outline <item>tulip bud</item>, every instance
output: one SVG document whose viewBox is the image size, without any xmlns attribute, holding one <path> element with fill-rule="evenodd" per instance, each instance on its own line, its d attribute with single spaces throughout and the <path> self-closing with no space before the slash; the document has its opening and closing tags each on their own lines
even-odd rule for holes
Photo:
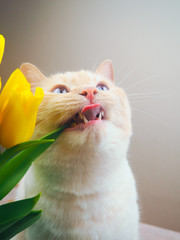
<svg viewBox="0 0 180 240">
<path fill-rule="evenodd" d="M 44 91 L 40 88 L 36 88 L 36 91 L 34 95 L 31 91 L 30 85 L 27 81 L 25 77 L 19 69 L 16 69 L 12 74 L 6 84 L 1 93 L 0 98 L 0 143 L 3 147 L 8 148 L 25 141 L 28 141 L 31 137 L 33 133 L 35 126 L 38 108 L 44 96 Z"/>
</svg>

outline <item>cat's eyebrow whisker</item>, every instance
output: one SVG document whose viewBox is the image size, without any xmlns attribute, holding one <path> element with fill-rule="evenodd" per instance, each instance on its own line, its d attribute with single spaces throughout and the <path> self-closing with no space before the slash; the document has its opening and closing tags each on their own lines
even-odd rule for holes
<svg viewBox="0 0 180 240">
<path fill-rule="evenodd" d="M 130 72 L 125 75 L 119 83 L 118 86 L 121 86 L 123 82 L 125 82 L 129 77 L 130 76 L 137 70 L 140 64 L 145 57 L 146 56 L 146 52 L 137 62 L 135 66 Z"/>
<path fill-rule="evenodd" d="M 127 87 L 125 87 L 123 88 L 127 91 L 130 87 L 131 88 L 140 84 L 151 80 L 155 78 L 159 77 L 163 75 L 163 73 L 159 74 L 153 75 L 149 77 L 148 77 L 133 84 Z"/>
<path fill-rule="evenodd" d="M 130 59 L 126 57 L 123 63 L 120 67 L 117 73 L 117 79 L 119 79 L 120 73 L 124 67 L 125 67 L 129 60 Z M 117 85 L 119 84 L 121 83 L 117 83 Z"/>
<path fill-rule="evenodd" d="M 48 70 L 43 67 L 43 70 L 42 68 L 40 69 L 44 74 L 46 76 L 50 76 L 51 75 L 48 71 Z"/>
</svg>

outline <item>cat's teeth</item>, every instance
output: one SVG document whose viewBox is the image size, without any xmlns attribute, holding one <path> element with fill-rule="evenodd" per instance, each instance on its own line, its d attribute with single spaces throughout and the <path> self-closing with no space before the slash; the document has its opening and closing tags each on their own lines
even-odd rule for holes
<svg viewBox="0 0 180 240">
<path fill-rule="evenodd" d="M 102 112 L 100 112 L 99 115 L 98 120 L 101 120 L 102 118 Z"/>
<path fill-rule="evenodd" d="M 82 115 L 82 116 L 84 123 L 88 123 L 88 121 L 84 115 Z"/>
<path fill-rule="evenodd" d="M 104 111 L 101 112 L 102 117 L 104 117 Z"/>
<path fill-rule="evenodd" d="M 82 121 L 83 119 L 83 115 L 80 111 L 79 113 L 79 116 Z"/>
<path fill-rule="evenodd" d="M 74 127 L 78 124 L 75 122 L 74 122 L 70 125 L 70 127 Z"/>
<path fill-rule="evenodd" d="M 88 121 L 84 115 L 80 112 L 79 111 L 79 115 L 80 119 L 84 121 L 84 123 L 88 123 Z"/>
</svg>

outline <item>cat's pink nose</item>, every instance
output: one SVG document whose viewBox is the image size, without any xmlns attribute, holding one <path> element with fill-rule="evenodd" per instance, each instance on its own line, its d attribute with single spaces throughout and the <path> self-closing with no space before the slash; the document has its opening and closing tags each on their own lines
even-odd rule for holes
<svg viewBox="0 0 180 240">
<path fill-rule="evenodd" d="M 97 89 L 92 87 L 91 88 L 87 88 L 80 93 L 80 95 L 84 96 L 85 97 L 89 100 L 90 100 L 91 104 L 92 102 L 92 101 L 97 92 Z"/>
</svg>

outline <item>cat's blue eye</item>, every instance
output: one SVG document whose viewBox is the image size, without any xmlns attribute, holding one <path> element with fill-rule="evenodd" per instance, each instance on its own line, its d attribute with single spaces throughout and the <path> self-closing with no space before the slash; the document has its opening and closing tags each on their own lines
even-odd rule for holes
<svg viewBox="0 0 180 240">
<path fill-rule="evenodd" d="M 101 91 L 106 91 L 110 89 L 104 84 L 99 84 L 96 86 L 98 90 L 99 89 Z"/>
<path fill-rule="evenodd" d="M 51 91 L 54 93 L 58 93 L 63 94 L 68 92 L 67 88 L 64 86 L 59 86 L 53 89 L 55 90 Z"/>
</svg>

